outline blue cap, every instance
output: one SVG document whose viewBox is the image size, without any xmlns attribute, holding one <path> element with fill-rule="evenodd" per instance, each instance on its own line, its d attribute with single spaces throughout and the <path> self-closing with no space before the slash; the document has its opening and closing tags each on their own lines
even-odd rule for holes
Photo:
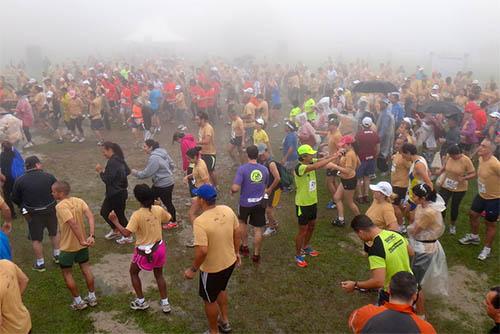
<svg viewBox="0 0 500 334">
<path fill-rule="evenodd" d="M 205 184 L 196 189 L 193 192 L 193 194 L 205 200 L 214 200 L 217 196 L 217 191 L 214 186 L 213 186 L 209 184 Z"/>
</svg>

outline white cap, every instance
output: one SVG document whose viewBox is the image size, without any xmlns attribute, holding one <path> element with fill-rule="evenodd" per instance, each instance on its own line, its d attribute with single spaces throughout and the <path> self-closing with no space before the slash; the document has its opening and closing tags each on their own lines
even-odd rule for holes
<svg viewBox="0 0 500 334">
<path fill-rule="evenodd" d="M 404 116 L 403 121 L 407 123 L 411 126 L 413 126 L 413 122 L 412 118 L 406 117 L 405 118 Z"/>
<path fill-rule="evenodd" d="M 217 67 L 213 66 L 213 68 L 212 66 L 210 70 L 216 72 L 218 71 Z"/>
<path fill-rule="evenodd" d="M 51 91 L 47 91 L 46 96 L 48 98 L 52 98 L 54 93 Z"/>
<path fill-rule="evenodd" d="M 68 80 L 72 81 L 74 78 L 72 74 L 70 73 L 68 73 L 67 76 Z"/>
<path fill-rule="evenodd" d="M 37 82 L 37 80 L 33 78 L 30 78 L 28 82 L 29 84 L 33 84 Z"/>
<path fill-rule="evenodd" d="M 475 85 L 479 85 L 479 80 L 476 79 L 472 81 L 472 84 Z"/>
<path fill-rule="evenodd" d="M 432 90 L 439 90 L 439 85 L 435 84 L 432 86 Z"/>
<path fill-rule="evenodd" d="M 243 90 L 244 93 L 253 94 L 254 92 L 253 88 L 250 87 Z"/>
<path fill-rule="evenodd" d="M 256 124 L 257 123 L 261 125 L 264 125 L 265 122 L 264 121 L 262 118 L 257 118 L 256 120 Z"/>
<path fill-rule="evenodd" d="M 176 85 L 175 90 L 181 90 L 181 86 L 180 85 Z"/>
<path fill-rule="evenodd" d="M 359 81 L 361 80 L 354 80 L 353 83 L 355 85 L 361 82 Z"/>
<path fill-rule="evenodd" d="M 498 111 L 496 111 L 490 114 L 489 115 L 490 117 L 500 119 L 500 112 Z"/>
<path fill-rule="evenodd" d="M 424 70 L 424 67 L 420 65 L 418 67 L 419 72 L 420 71 Z"/>
<path fill-rule="evenodd" d="M 392 195 L 393 191 L 391 184 L 385 181 L 382 181 L 374 185 L 369 185 L 369 187 L 372 191 L 376 191 L 380 192 L 386 196 L 388 197 Z"/>
<path fill-rule="evenodd" d="M 60 80 L 60 82 L 65 82 L 66 80 L 62 77 L 58 80 Z"/>
<path fill-rule="evenodd" d="M 108 75 L 105 73 L 103 73 L 102 76 L 106 79 L 108 79 Z"/>
<path fill-rule="evenodd" d="M 90 85 L 90 81 L 88 80 L 84 80 L 83 79 L 82 84 L 86 85 Z"/>
<path fill-rule="evenodd" d="M 367 103 L 369 102 L 367 97 L 365 96 L 361 96 L 358 101 L 359 102 L 363 102 Z"/>
<path fill-rule="evenodd" d="M 344 89 L 341 87 L 340 87 L 336 90 L 338 91 L 342 91 L 343 93 Z"/>
<path fill-rule="evenodd" d="M 362 120 L 362 125 L 365 127 L 371 127 L 373 123 L 373 121 L 371 117 L 364 117 Z"/>
</svg>

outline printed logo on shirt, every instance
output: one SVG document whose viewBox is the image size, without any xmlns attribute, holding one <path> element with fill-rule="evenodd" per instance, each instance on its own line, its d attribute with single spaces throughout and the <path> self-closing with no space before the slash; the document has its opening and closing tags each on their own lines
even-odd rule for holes
<svg viewBox="0 0 500 334">
<path fill-rule="evenodd" d="M 261 171 L 257 169 L 254 169 L 250 174 L 250 180 L 254 183 L 261 183 L 263 179 L 263 175 Z"/>
</svg>

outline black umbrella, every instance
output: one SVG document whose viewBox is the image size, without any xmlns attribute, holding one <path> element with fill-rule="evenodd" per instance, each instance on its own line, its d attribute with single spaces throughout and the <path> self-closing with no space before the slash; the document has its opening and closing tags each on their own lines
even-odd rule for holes
<svg viewBox="0 0 500 334">
<path fill-rule="evenodd" d="M 441 101 L 435 101 L 427 103 L 418 109 L 418 112 L 425 113 L 436 114 L 440 113 L 446 116 L 457 115 L 455 114 L 460 114 L 462 113 L 462 109 L 456 104 L 451 102 Z"/>
<path fill-rule="evenodd" d="M 386 81 L 373 80 L 371 81 L 366 81 L 360 82 L 353 87 L 353 92 L 370 93 L 388 93 L 398 91 L 398 89 L 395 85 L 390 82 Z"/>
</svg>

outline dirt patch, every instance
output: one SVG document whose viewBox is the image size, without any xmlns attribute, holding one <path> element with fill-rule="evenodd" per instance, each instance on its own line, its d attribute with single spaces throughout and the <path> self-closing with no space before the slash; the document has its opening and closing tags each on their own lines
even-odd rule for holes
<svg viewBox="0 0 500 334">
<path fill-rule="evenodd" d="M 137 325 L 133 319 L 129 319 L 124 323 L 119 322 L 113 318 L 119 313 L 115 311 L 109 312 L 105 312 L 101 311 L 96 313 L 90 313 L 89 315 L 93 322 L 93 325 L 96 333 L 124 334 L 137 334 L 144 333 Z"/>
<path fill-rule="evenodd" d="M 350 253 L 356 252 L 363 256 L 366 256 L 366 254 L 363 249 L 362 246 L 354 245 L 352 243 L 348 243 L 343 241 L 339 241 L 338 244 L 341 248 L 346 250 Z"/>
<path fill-rule="evenodd" d="M 131 254 L 123 254 L 109 253 L 104 256 L 99 263 L 95 264 L 92 268 L 94 275 L 96 278 L 96 284 L 103 294 L 108 295 L 116 292 L 133 291 L 130 281 L 129 271 Z M 144 292 L 150 288 L 156 288 L 156 281 L 152 272 L 141 271 L 140 275 Z"/>
</svg>

